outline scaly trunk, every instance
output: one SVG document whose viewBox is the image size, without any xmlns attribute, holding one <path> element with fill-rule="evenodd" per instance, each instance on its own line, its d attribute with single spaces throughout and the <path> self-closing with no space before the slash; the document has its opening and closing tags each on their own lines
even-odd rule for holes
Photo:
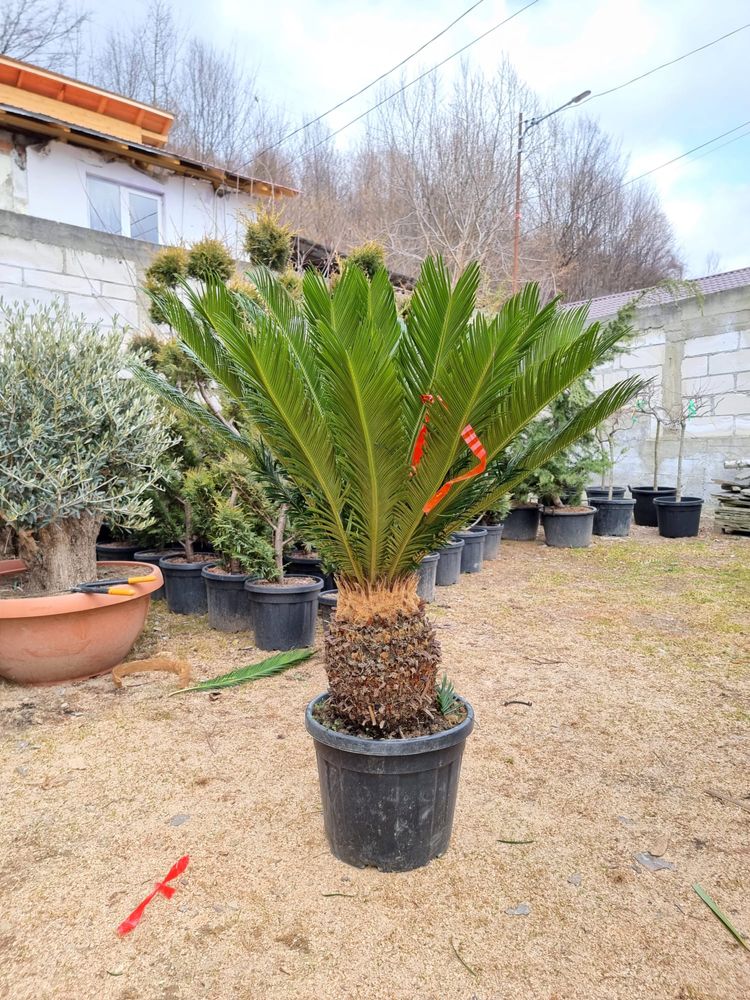
<svg viewBox="0 0 750 1000">
<path fill-rule="evenodd" d="M 325 667 L 328 678 L 331 706 L 342 717 L 375 732 L 396 733 L 400 727 L 425 720 L 435 714 L 437 672 L 440 660 L 440 650 L 433 627 L 424 615 L 424 608 L 416 594 L 416 577 L 409 577 L 390 587 L 363 587 L 341 580 L 336 614 L 332 619 L 325 641 Z"/>
<path fill-rule="evenodd" d="M 84 514 L 78 518 L 68 518 L 42 528 L 33 534 L 21 531 L 18 536 L 18 554 L 30 569 L 24 577 L 24 589 L 29 593 L 65 591 L 78 584 L 95 580 L 97 575 L 95 546 L 98 533 L 102 522 L 100 517 L 90 514 Z"/>
</svg>

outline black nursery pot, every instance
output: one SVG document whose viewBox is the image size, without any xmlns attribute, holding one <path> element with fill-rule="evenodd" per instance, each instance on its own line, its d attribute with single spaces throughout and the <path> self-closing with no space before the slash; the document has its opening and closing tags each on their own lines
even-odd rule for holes
<svg viewBox="0 0 750 1000">
<path fill-rule="evenodd" d="M 318 597 L 318 611 L 320 619 L 322 623 L 324 632 L 328 631 L 331 619 L 337 608 L 338 590 L 323 590 Z"/>
<path fill-rule="evenodd" d="M 428 604 L 434 602 L 434 592 L 437 572 L 440 554 L 437 552 L 426 555 L 421 562 L 418 571 L 417 595 Z"/>
<path fill-rule="evenodd" d="M 245 588 L 245 583 L 250 577 L 246 574 L 217 573 L 211 571 L 209 567 L 204 565 L 202 572 L 206 589 L 209 628 L 225 632 L 249 631 L 252 627 L 252 612 L 249 595 Z"/>
<path fill-rule="evenodd" d="M 551 547 L 574 548 L 588 547 L 591 543 L 594 516 L 595 512 L 594 506 L 582 511 L 574 511 L 563 508 L 545 508 L 542 512 L 542 522 L 544 530 L 546 544 Z"/>
<path fill-rule="evenodd" d="M 305 725 L 315 743 L 325 831 L 332 853 L 340 860 L 358 867 L 373 866 L 385 872 L 409 871 L 423 866 L 447 851 L 451 835 L 463 750 L 474 723 L 473 711 L 469 703 L 459 699 L 467 711 L 467 718 L 454 728 L 432 735 L 406 739 L 377 740 L 360 738 L 328 729 L 313 719 L 313 708 L 329 696 L 324 693 L 307 706 Z"/>
<path fill-rule="evenodd" d="M 516 507 L 511 509 L 506 519 L 503 536 L 506 540 L 523 541 L 532 541 L 536 539 L 540 521 L 540 510 L 537 504 Z"/>
<path fill-rule="evenodd" d="M 439 559 L 437 566 L 435 582 L 437 586 L 450 586 L 458 583 L 461 571 L 461 554 L 465 544 L 463 540 L 452 540 L 445 546 L 438 550 Z"/>
<path fill-rule="evenodd" d="M 141 543 L 134 541 L 110 542 L 96 542 L 96 557 L 97 561 L 133 561 Z"/>
<path fill-rule="evenodd" d="M 591 486 L 586 486 L 586 496 L 590 502 L 600 499 L 609 499 L 609 487 Z M 625 495 L 625 486 L 613 486 L 612 493 L 612 499 L 622 499 Z"/>
<path fill-rule="evenodd" d="M 481 571 L 483 562 L 485 538 L 487 537 L 487 529 L 476 527 L 465 531 L 454 532 L 454 538 L 464 541 L 464 547 L 461 554 L 461 573 L 477 573 Z"/>
<path fill-rule="evenodd" d="M 655 489 L 651 487 L 628 487 L 635 502 L 633 518 L 636 525 L 653 527 L 657 527 L 657 513 L 653 501 L 658 497 L 675 497 L 677 488 L 660 486 Z"/>
<path fill-rule="evenodd" d="M 597 498 L 595 502 L 596 510 L 593 521 L 593 534 L 600 536 L 617 537 L 625 537 L 629 535 L 633 509 L 635 505 L 635 500 L 623 498 L 613 499 Z"/>
<path fill-rule="evenodd" d="M 169 549 L 168 550 L 150 551 L 147 550 L 135 552 L 133 557 L 134 561 L 159 566 L 161 559 L 183 554 L 180 549 Z M 164 600 L 166 593 L 165 587 L 163 586 L 151 594 L 152 600 Z"/>
<path fill-rule="evenodd" d="M 167 605 L 170 611 L 179 614 L 192 614 L 201 615 L 207 613 L 207 595 L 203 568 L 214 565 L 216 561 L 208 561 L 202 560 L 191 563 L 174 561 L 174 556 L 160 559 L 159 565 L 164 577 Z"/>
<path fill-rule="evenodd" d="M 245 588 L 249 592 L 255 636 L 255 645 L 261 650 L 285 650 L 312 646 L 314 642 L 316 621 L 318 612 L 318 595 L 324 584 L 322 579 L 315 578 L 313 583 L 303 582 L 292 584 L 263 584 L 249 580 L 245 582 Z M 294 579 L 292 575 L 286 575 L 285 580 Z"/>
<path fill-rule="evenodd" d="M 483 558 L 485 561 L 494 560 L 498 557 L 505 524 L 500 523 L 495 525 L 483 525 L 487 533 L 484 541 Z"/>
<path fill-rule="evenodd" d="M 653 502 L 656 510 L 659 535 L 664 537 L 673 538 L 696 537 L 698 533 L 703 502 L 702 498 L 684 497 L 678 501 L 675 497 L 655 498 Z"/>
</svg>

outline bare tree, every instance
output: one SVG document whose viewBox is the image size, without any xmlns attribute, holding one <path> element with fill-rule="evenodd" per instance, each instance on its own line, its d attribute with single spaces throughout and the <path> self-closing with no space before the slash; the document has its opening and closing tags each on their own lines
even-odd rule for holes
<svg viewBox="0 0 750 1000">
<path fill-rule="evenodd" d="M 22 61 L 32 60 L 47 66 L 54 66 L 57 70 L 68 68 L 80 46 L 82 32 L 90 16 L 89 11 L 68 0 L 4 0 L 0 7 L 0 53 Z"/>
</svg>

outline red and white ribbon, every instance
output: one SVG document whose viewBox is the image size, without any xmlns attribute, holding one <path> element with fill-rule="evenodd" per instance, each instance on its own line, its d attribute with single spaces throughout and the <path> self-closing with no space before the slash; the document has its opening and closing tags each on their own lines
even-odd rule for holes
<svg viewBox="0 0 750 1000">
<path fill-rule="evenodd" d="M 461 430 L 461 436 L 467 446 L 478 460 L 478 464 L 472 469 L 455 478 L 449 480 L 424 504 L 423 511 L 425 515 L 431 512 L 448 493 L 455 484 L 472 478 L 484 472 L 487 464 L 487 453 L 472 426 L 468 424 Z M 425 449 L 429 419 L 429 414 L 425 412 L 422 425 L 416 439 L 411 461 L 412 475 L 415 473 Z M 432 404 L 436 398 L 447 411 L 447 407 L 441 397 L 430 394 L 421 395 L 421 400 L 425 407 Z"/>
</svg>

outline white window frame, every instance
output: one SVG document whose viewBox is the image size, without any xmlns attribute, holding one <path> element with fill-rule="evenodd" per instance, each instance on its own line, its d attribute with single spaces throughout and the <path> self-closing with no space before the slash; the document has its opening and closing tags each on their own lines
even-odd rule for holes
<svg viewBox="0 0 750 1000">
<path fill-rule="evenodd" d="M 119 190 L 120 196 L 120 217 L 121 235 L 131 238 L 131 228 L 129 196 L 131 193 L 154 200 L 157 206 L 157 245 L 163 245 L 163 194 L 158 192 L 123 183 L 115 179 L 102 176 L 96 173 L 87 173 L 86 177 L 87 189 L 87 197 L 89 208 L 89 228 L 99 231 L 94 224 L 95 208 L 88 189 L 88 180 L 93 179 L 116 186 Z M 145 240 L 139 240 L 143 242 L 150 242 Z"/>
</svg>

